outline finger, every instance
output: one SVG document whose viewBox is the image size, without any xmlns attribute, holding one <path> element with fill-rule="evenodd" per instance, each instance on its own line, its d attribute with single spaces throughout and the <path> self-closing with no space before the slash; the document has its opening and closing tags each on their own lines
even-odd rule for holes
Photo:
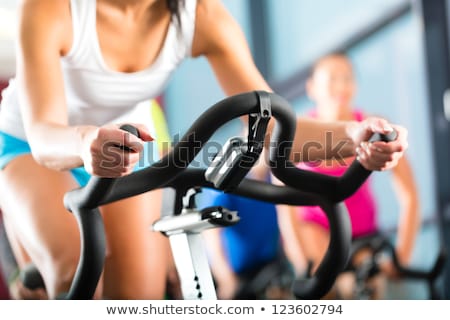
<svg viewBox="0 0 450 320">
<path fill-rule="evenodd" d="M 128 152 L 133 152 L 138 153 L 142 152 L 144 148 L 143 146 L 143 142 L 140 138 L 135 136 L 135 135 L 128 132 L 124 132 L 124 137 L 120 145 L 121 149 L 122 149 Z"/>
<path fill-rule="evenodd" d="M 154 138 L 152 137 L 150 132 L 147 126 L 146 126 L 142 124 L 134 123 L 130 125 L 134 126 L 138 131 L 139 133 L 139 138 L 143 141 L 149 142 L 154 140 Z"/>
<path fill-rule="evenodd" d="M 117 178 L 125 176 L 131 173 L 133 170 L 132 168 L 128 168 L 121 166 L 119 166 L 115 168 L 97 168 L 92 174 L 95 176 L 103 178 Z"/>
<path fill-rule="evenodd" d="M 399 140 L 403 140 L 407 141 L 408 134 L 408 130 L 404 127 L 397 125 L 392 125 L 395 130 L 396 130 L 398 134 L 398 138 Z"/>
<path fill-rule="evenodd" d="M 33 290 L 28 288 L 26 288 L 20 281 L 18 282 L 17 283 L 16 294 L 17 294 L 16 298 L 22 300 L 40 300 L 47 299 L 47 295 L 45 291 L 46 290 L 40 289 Z"/>
<path fill-rule="evenodd" d="M 140 157 L 140 155 L 139 153 L 123 151 L 124 152 L 123 157 L 117 164 L 117 166 L 121 166 L 126 169 L 124 170 L 133 169 L 139 161 Z"/>
<path fill-rule="evenodd" d="M 368 150 L 366 147 L 362 146 L 357 149 L 357 155 L 358 153 L 357 159 L 367 170 L 376 171 L 380 171 L 385 170 L 389 164 L 389 167 L 393 157 L 389 154 L 382 154 Z"/>
<path fill-rule="evenodd" d="M 105 146 L 103 152 L 100 154 L 94 155 L 94 162 L 100 163 L 104 163 L 105 165 L 116 166 L 120 165 L 125 166 L 132 166 L 138 161 L 140 157 L 140 153 L 135 152 L 131 150 L 127 150 L 117 146 L 113 145 L 108 145 L 110 146 Z"/>
<path fill-rule="evenodd" d="M 138 153 L 134 153 L 126 152 L 125 154 L 125 158 L 123 159 L 124 163 L 124 166 L 132 168 L 139 162 L 140 158 L 140 154 Z"/>
<path fill-rule="evenodd" d="M 406 144 L 396 140 L 397 141 L 390 142 L 388 143 L 380 141 L 375 142 L 371 143 L 371 149 L 373 150 L 377 150 L 378 152 L 389 153 L 403 152 L 407 146 L 406 145 Z"/>
<path fill-rule="evenodd" d="M 376 160 L 379 161 L 389 162 L 394 160 L 401 155 L 401 153 L 393 150 L 398 150 L 398 148 L 390 146 L 382 145 L 375 145 L 371 144 L 368 148 L 368 152 L 367 153 Z"/>
<path fill-rule="evenodd" d="M 373 132 L 382 133 L 384 134 L 392 132 L 394 130 L 392 126 L 387 120 L 380 118 L 371 118 L 369 122 L 369 129 Z"/>
<path fill-rule="evenodd" d="M 90 173 L 97 176 L 106 177 L 115 177 L 120 176 L 127 173 L 135 167 L 138 162 L 140 158 L 140 154 L 135 152 L 130 152 L 116 146 L 110 145 L 108 146 L 104 146 L 102 152 L 92 154 L 92 159 L 90 163 L 85 163 L 86 170 Z"/>
<path fill-rule="evenodd" d="M 44 289 L 37 289 L 37 295 L 38 299 L 43 300 L 48 300 L 48 296 L 47 293 Z"/>
<path fill-rule="evenodd" d="M 372 167 L 376 167 L 378 171 L 379 170 L 387 165 L 386 164 L 393 162 L 395 159 L 392 155 L 388 154 L 371 153 L 369 156 L 366 152 L 366 157 L 367 161 Z"/>
<path fill-rule="evenodd" d="M 113 127 L 103 127 L 99 129 L 98 137 L 99 141 L 102 145 L 106 145 L 107 146 L 112 145 L 124 147 L 130 151 L 139 152 L 143 151 L 143 141 L 138 137 L 126 131 L 115 126 Z"/>
<path fill-rule="evenodd" d="M 96 176 L 103 177 L 111 177 L 109 178 L 119 177 L 130 173 L 133 169 L 138 160 L 138 157 L 135 157 L 135 159 L 128 160 L 122 159 L 123 160 L 117 159 L 107 159 L 109 160 L 104 159 L 99 161 L 94 162 L 88 172 Z"/>
</svg>

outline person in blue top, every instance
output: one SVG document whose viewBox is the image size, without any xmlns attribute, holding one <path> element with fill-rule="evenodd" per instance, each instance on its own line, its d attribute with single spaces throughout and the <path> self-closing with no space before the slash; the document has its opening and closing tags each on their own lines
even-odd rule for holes
<svg viewBox="0 0 450 320">
<path fill-rule="evenodd" d="M 281 236 L 277 221 L 277 210 L 275 204 L 204 188 L 199 204 L 203 207 L 210 206 L 221 206 L 232 211 L 237 211 L 240 221 L 235 225 L 223 228 L 218 228 L 205 231 L 204 234 L 212 272 L 217 288 L 218 299 L 257 299 L 257 292 L 249 292 L 243 296 L 239 294 L 245 285 L 249 283 L 264 268 L 281 267 L 282 270 L 276 269 L 283 273 L 291 271 L 290 265 L 284 257 L 281 241 Z M 253 168 L 248 177 L 259 180 L 268 180 L 269 172 L 260 161 L 257 166 Z M 261 293 L 267 296 L 271 293 Z"/>
<path fill-rule="evenodd" d="M 272 260 L 278 251 L 280 234 L 277 225 L 276 209 L 274 205 L 264 202 L 232 194 L 222 193 L 214 191 L 209 191 L 212 195 L 211 204 L 214 206 L 222 206 L 233 211 L 239 211 L 240 222 L 233 226 L 225 228 L 221 231 L 221 239 L 228 257 L 231 268 L 237 273 L 242 273 L 257 267 L 260 263 L 264 263 Z M 244 238 L 249 241 L 243 241 Z"/>
</svg>

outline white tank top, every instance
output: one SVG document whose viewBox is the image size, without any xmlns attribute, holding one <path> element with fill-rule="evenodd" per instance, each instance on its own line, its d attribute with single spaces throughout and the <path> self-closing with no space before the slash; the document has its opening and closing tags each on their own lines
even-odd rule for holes
<svg viewBox="0 0 450 320">
<path fill-rule="evenodd" d="M 111 70 L 106 64 L 102 56 L 96 30 L 96 0 L 70 0 L 71 7 L 73 31 L 73 41 L 72 46 L 68 54 L 61 58 L 61 62 L 68 113 L 69 125 L 94 125 L 98 126 L 110 123 L 117 123 L 130 122 L 143 123 L 151 128 L 151 115 L 149 103 L 139 103 L 155 97 L 161 93 L 168 81 L 170 76 L 183 59 L 191 55 L 192 44 L 195 26 L 196 0 L 186 0 L 180 11 L 181 29 L 175 18 L 169 26 L 164 44 L 158 56 L 153 64 L 145 69 L 134 73 L 124 73 Z M 18 93 L 20 89 L 13 78 L 8 87 L 4 90 L 0 114 L 0 130 L 13 136 L 26 140 L 19 104 Z"/>
</svg>

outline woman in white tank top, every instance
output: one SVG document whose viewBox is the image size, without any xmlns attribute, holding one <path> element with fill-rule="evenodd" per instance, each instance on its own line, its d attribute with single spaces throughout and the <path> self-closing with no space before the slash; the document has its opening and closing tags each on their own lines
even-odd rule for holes
<svg viewBox="0 0 450 320">
<path fill-rule="evenodd" d="M 32 261 L 42 273 L 50 299 L 68 290 L 79 258 L 79 233 L 73 217 L 64 210 L 62 200 L 65 192 L 78 186 L 70 172 L 81 166 L 90 174 L 103 177 L 120 177 L 132 171 L 151 136 L 149 128 L 150 115 L 137 104 L 161 93 L 171 74 L 185 57 L 206 56 L 226 94 L 231 95 L 246 91 L 271 90 L 256 68 L 241 30 L 218 0 L 24 0 L 20 12 L 17 76 L 5 92 L 0 115 L 0 145 L 5 146 L 0 155 L 0 180 L 1 204 L 11 243 L 20 265 Z M 164 297 L 169 257 L 168 241 L 160 234 L 148 232 L 148 227 L 159 216 L 160 192 L 153 192 L 101 207 L 106 229 L 108 253 L 103 276 L 95 297 L 114 299 L 159 299 Z M 300 149 L 304 142 L 312 139 L 322 141 L 321 132 L 332 130 L 336 139 L 346 139 L 354 142 L 344 152 L 350 155 L 372 130 L 385 131 L 387 123 L 380 119 L 372 119 L 360 124 L 350 123 L 323 124 L 300 118 L 301 131 L 294 142 Z M 400 138 L 393 143 L 359 148 L 361 162 L 368 168 L 377 170 L 394 166 L 406 147 L 405 130 L 399 127 Z M 132 147 L 132 151 L 118 156 L 113 165 L 106 168 L 100 164 L 106 157 L 102 149 L 105 144 L 122 144 Z M 134 123 L 138 126 L 141 138 L 129 137 L 118 127 L 122 122 Z"/>
</svg>

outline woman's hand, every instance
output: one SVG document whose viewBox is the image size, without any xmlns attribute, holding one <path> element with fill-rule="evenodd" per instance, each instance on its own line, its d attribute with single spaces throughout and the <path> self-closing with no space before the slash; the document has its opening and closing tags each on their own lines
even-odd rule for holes
<svg viewBox="0 0 450 320">
<path fill-rule="evenodd" d="M 26 288 L 20 280 L 18 277 L 14 282 L 10 284 L 9 288 L 9 292 L 12 299 L 17 300 L 47 300 L 48 296 L 45 290 L 45 289 L 40 288 L 34 289 L 30 289 Z"/>
<path fill-rule="evenodd" d="M 380 118 L 369 118 L 361 122 L 353 122 L 348 128 L 348 133 L 356 146 L 356 150 L 357 158 L 362 165 L 367 169 L 373 171 L 382 171 L 390 169 L 396 166 L 399 160 L 404 154 L 408 146 L 407 137 L 407 130 L 403 127 L 396 125 L 392 125 L 385 120 Z M 396 140 L 387 143 L 382 141 L 372 142 L 367 142 L 374 133 L 389 134 L 392 130 L 396 130 L 398 134 Z"/>
<path fill-rule="evenodd" d="M 81 156 L 86 170 L 91 174 L 96 176 L 113 178 L 123 176 L 132 172 L 134 167 L 139 160 L 140 153 L 144 151 L 144 143 L 153 140 L 148 130 L 144 125 L 133 124 L 138 130 L 140 138 L 121 129 L 119 125 L 107 125 L 100 127 L 91 127 L 83 134 L 82 143 L 83 148 Z"/>
<path fill-rule="evenodd" d="M 379 267 L 382 273 L 386 275 L 388 278 L 389 279 L 394 280 L 398 280 L 400 277 L 401 276 L 394 264 L 390 259 L 383 259 L 383 260 L 379 262 Z"/>
</svg>

